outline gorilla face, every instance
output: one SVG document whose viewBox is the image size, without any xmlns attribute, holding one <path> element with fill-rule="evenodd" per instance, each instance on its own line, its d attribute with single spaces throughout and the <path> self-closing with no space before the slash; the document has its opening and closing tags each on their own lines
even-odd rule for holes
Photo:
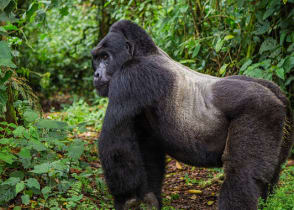
<svg viewBox="0 0 294 210">
<path fill-rule="evenodd" d="M 120 33 L 116 32 L 111 32 L 91 51 L 92 57 L 93 55 L 92 63 L 94 71 L 94 79 L 93 83 L 96 89 L 98 94 L 103 97 L 107 97 L 108 95 L 110 83 L 113 76 L 116 72 L 120 70 L 124 63 L 131 59 L 132 55 L 132 50 L 131 43 L 125 39 L 124 35 Z"/>
</svg>

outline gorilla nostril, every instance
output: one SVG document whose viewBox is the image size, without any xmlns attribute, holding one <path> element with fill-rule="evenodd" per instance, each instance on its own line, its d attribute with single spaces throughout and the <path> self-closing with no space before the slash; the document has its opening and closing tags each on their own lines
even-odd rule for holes
<svg viewBox="0 0 294 210">
<path fill-rule="evenodd" d="M 99 72 L 96 71 L 94 74 L 94 77 L 99 78 L 100 76 Z"/>
</svg>

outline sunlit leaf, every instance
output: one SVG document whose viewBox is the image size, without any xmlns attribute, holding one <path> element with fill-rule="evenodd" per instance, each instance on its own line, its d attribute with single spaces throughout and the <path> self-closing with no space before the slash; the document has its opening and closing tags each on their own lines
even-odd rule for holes
<svg viewBox="0 0 294 210">
<path fill-rule="evenodd" d="M 23 204 L 28 205 L 30 202 L 30 196 L 28 195 L 22 195 L 21 198 Z"/>
<path fill-rule="evenodd" d="M 15 187 L 16 194 L 17 194 L 22 191 L 25 187 L 25 185 L 23 181 L 20 182 L 16 184 L 16 189 Z"/>
<path fill-rule="evenodd" d="M 40 189 L 40 185 L 37 179 L 33 178 L 30 178 L 26 180 L 26 184 L 29 188 L 33 188 Z"/>
</svg>

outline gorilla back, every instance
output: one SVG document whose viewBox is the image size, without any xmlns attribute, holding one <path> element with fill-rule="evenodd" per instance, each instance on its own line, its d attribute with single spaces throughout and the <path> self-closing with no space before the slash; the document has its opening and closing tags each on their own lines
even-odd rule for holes
<svg viewBox="0 0 294 210">
<path fill-rule="evenodd" d="M 107 184 L 114 198 L 116 209 L 128 209 L 138 206 L 142 201 L 150 208 L 161 209 L 161 190 L 165 165 L 165 155 L 168 154 L 185 163 L 203 167 L 224 167 L 225 179 L 220 192 L 218 209 L 257 209 L 258 198 L 267 196 L 277 182 L 282 163 L 286 160 L 293 143 L 293 125 L 292 114 L 287 100 L 279 88 L 274 83 L 264 80 L 238 76 L 219 78 L 195 72 L 171 59 L 168 55 L 155 45 L 153 41 L 143 29 L 129 21 L 123 20 L 114 24 L 104 39 L 92 50 L 94 74 L 94 85 L 100 95 L 109 97 L 109 102 L 99 142 L 99 153 Z"/>
</svg>

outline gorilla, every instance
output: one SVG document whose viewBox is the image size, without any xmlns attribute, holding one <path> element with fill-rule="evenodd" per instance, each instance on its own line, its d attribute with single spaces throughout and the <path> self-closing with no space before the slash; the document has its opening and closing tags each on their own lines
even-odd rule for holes
<svg viewBox="0 0 294 210">
<path fill-rule="evenodd" d="M 108 33 L 91 52 L 93 57 L 94 79 L 93 83 L 99 95 L 110 98 L 106 113 L 101 134 L 98 142 L 99 154 L 107 185 L 114 199 L 115 209 L 120 210 L 139 208 L 140 203 L 145 203 L 149 209 L 162 209 L 161 191 L 165 170 L 165 158 L 167 154 L 184 163 L 201 167 L 224 167 L 225 178 L 221 188 L 218 204 L 218 209 L 225 210 L 256 210 L 259 197 L 266 198 L 278 181 L 281 166 L 287 158 L 293 143 L 293 120 L 289 102 L 277 85 L 269 81 L 241 76 L 231 76 L 223 78 L 219 78 L 199 73 L 188 68 L 173 60 L 155 44 L 145 30 L 128 20 L 122 20 L 113 24 Z"/>
</svg>

